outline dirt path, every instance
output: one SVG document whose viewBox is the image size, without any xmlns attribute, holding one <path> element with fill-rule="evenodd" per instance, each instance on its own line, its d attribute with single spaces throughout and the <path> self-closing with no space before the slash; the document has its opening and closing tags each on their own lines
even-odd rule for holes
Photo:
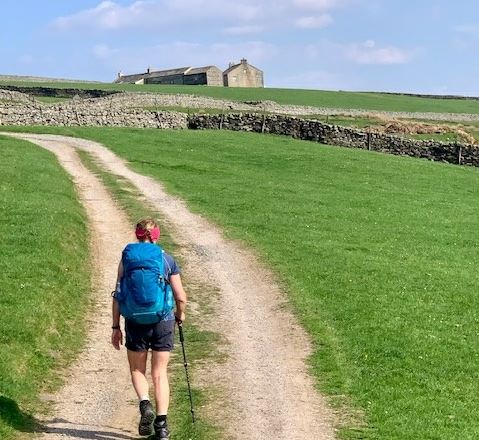
<svg viewBox="0 0 479 440">
<path fill-rule="evenodd" d="M 97 241 L 98 262 L 102 274 L 98 282 L 101 300 L 98 313 L 102 315 L 92 332 L 84 359 L 73 368 L 74 374 L 58 401 L 66 402 L 58 409 L 58 418 L 69 421 L 59 427 L 57 433 L 46 438 L 56 438 L 61 434 L 71 438 L 102 438 L 111 440 L 129 438 L 135 427 L 136 406 L 129 404 L 126 416 L 119 417 L 121 409 L 134 395 L 123 396 L 128 380 L 124 355 L 115 353 L 108 347 L 109 329 L 109 298 L 105 297 L 110 289 L 118 256 L 125 242 L 130 238 L 126 221 L 96 179 L 79 163 L 73 150 L 77 148 L 91 152 L 108 171 L 126 178 L 142 192 L 147 200 L 173 225 L 175 238 L 182 248 L 187 263 L 184 271 L 189 281 L 211 284 L 219 293 L 215 298 L 215 314 L 207 319 L 206 326 L 220 332 L 227 343 L 225 347 L 227 358 L 224 364 L 205 367 L 200 382 L 222 387 L 222 396 L 207 410 L 226 425 L 227 439 L 323 440 L 335 438 L 332 422 L 333 416 L 322 397 L 315 391 L 313 382 L 306 372 L 305 361 L 311 350 L 307 337 L 285 305 L 285 300 L 272 276 L 251 253 L 235 243 L 225 240 L 220 231 L 199 216 L 189 212 L 183 202 L 166 194 L 162 186 L 153 180 L 129 170 L 125 163 L 102 145 L 86 140 L 50 135 L 14 134 L 49 149 L 59 156 L 61 164 L 73 175 L 95 231 L 99 232 L 99 237 L 109 237 L 114 230 L 116 241 Z M 108 435 L 100 437 L 79 435 L 81 431 L 93 431 L 95 427 Z M 111 390 L 108 381 L 114 375 L 117 379 Z M 121 426 L 114 424 L 119 419 L 123 420 Z M 114 401 L 116 408 L 107 408 Z"/>
<path fill-rule="evenodd" d="M 73 178 L 81 201 L 86 209 L 93 238 L 94 274 L 93 286 L 96 313 L 88 324 L 89 329 L 87 345 L 79 360 L 73 365 L 68 376 L 66 385 L 54 399 L 55 407 L 55 418 L 51 420 L 42 420 L 47 432 L 45 439 L 71 438 L 116 440 L 133 438 L 136 431 L 136 405 L 124 403 L 132 402 L 136 403 L 136 397 L 129 384 L 129 373 L 125 359 L 125 353 L 113 350 L 109 344 L 111 321 L 110 313 L 111 301 L 110 295 L 116 276 L 116 268 L 123 246 L 133 238 L 130 225 L 125 216 L 117 207 L 99 181 L 81 163 L 74 149 L 65 142 L 37 137 L 33 142 L 51 151 L 57 156 L 60 163 Z M 30 140 L 28 136 L 18 136 Z M 116 240 L 110 240 L 113 234 Z"/>
</svg>

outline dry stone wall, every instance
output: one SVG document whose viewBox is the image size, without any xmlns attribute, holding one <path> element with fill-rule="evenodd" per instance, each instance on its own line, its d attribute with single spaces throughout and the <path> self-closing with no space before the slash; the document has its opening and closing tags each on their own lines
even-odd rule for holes
<svg viewBox="0 0 479 440">
<path fill-rule="evenodd" d="M 150 111 L 139 108 L 129 107 L 118 105 L 111 99 L 106 98 L 96 99 L 74 99 L 67 102 L 53 105 L 44 105 L 25 95 L 17 92 L 0 90 L 0 125 L 38 125 L 61 126 L 111 126 L 116 127 L 165 128 L 181 129 L 187 127 L 187 114 L 164 111 Z"/>
<path fill-rule="evenodd" d="M 367 133 L 359 130 L 331 125 L 314 120 L 296 118 L 288 115 L 260 115 L 253 113 L 206 115 L 188 115 L 180 112 L 147 110 L 163 104 L 185 104 L 185 96 L 168 97 L 149 94 L 117 94 L 106 97 L 82 99 L 78 98 L 52 105 L 46 105 L 36 101 L 33 97 L 14 91 L 0 90 L 0 125 L 106 126 L 172 129 L 224 129 L 259 132 L 290 136 L 294 138 L 341 146 L 423 158 L 451 163 L 479 166 L 479 148 L 468 144 L 448 144 L 435 141 L 418 141 L 395 136 L 375 133 Z M 190 104 L 199 105 L 196 97 Z"/>
<path fill-rule="evenodd" d="M 38 86 L 19 86 L 1 85 L 1 89 L 27 94 L 33 96 L 40 96 L 66 98 L 72 98 L 75 96 L 79 96 L 83 98 L 97 98 L 119 93 L 118 91 L 112 91 L 96 89 L 87 89 L 65 88 L 44 87 Z"/>
<path fill-rule="evenodd" d="M 299 139 L 346 147 L 364 149 L 392 154 L 415 157 L 457 164 L 479 166 L 479 148 L 473 145 L 456 143 L 450 144 L 434 141 L 418 141 L 395 136 L 363 132 L 359 130 L 321 123 L 320 121 L 302 119 L 279 115 L 260 116 L 252 114 L 240 114 L 236 115 L 198 115 L 189 117 L 189 129 L 226 129 L 238 131 L 248 131 L 284 135 Z"/>
</svg>

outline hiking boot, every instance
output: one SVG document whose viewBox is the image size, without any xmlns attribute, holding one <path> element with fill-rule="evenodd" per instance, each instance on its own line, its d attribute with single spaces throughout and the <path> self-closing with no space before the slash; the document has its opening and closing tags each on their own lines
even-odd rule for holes
<svg viewBox="0 0 479 440">
<path fill-rule="evenodd" d="M 153 431 L 152 424 L 155 418 L 155 412 L 151 403 L 149 400 L 142 400 L 139 405 L 141 415 L 138 429 L 139 435 L 144 436 L 150 435 Z"/>
<path fill-rule="evenodd" d="M 168 440 L 169 438 L 169 432 L 166 421 L 159 421 L 155 420 L 154 425 L 155 435 L 155 439 L 160 440 Z"/>
</svg>

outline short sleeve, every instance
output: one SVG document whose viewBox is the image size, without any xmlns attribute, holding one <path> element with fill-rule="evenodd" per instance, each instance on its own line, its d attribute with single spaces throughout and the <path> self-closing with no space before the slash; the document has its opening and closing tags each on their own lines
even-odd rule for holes
<svg viewBox="0 0 479 440">
<path fill-rule="evenodd" d="M 164 275 L 169 279 L 171 275 L 174 275 L 182 273 L 181 272 L 180 268 L 176 262 L 173 257 L 166 253 L 163 253 L 164 261 Z"/>
</svg>

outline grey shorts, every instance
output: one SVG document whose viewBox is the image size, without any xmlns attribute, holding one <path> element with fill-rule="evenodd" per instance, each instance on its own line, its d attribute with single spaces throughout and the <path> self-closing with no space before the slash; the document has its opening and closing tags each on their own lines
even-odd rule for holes
<svg viewBox="0 0 479 440">
<path fill-rule="evenodd" d="M 125 326 L 126 340 L 125 345 L 128 350 L 139 352 L 147 351 L 150 349 L 154 351 L 171 351 L 174 346 L 174 339 L 175 319 L 161 321 L 155 324 L 137 324 L 131 321 L 126 321 Z"/>
</svg>

